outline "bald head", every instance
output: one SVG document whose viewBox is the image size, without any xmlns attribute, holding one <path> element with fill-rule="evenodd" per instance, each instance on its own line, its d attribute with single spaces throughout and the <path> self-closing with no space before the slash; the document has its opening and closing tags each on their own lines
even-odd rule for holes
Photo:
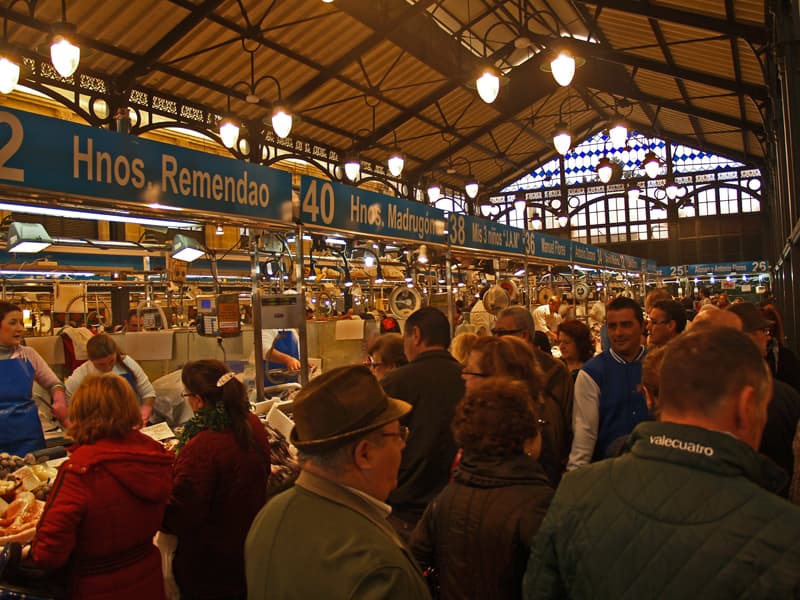
<svg viewBox="0 0 800 600">
<path fill-rule="evenodd" d="M 741 320 L 738 315 L 728 310 L 723 310 L 716 308 L 705 310 L 701 310 L 687 326 L 687 330 L 694 330 L 698 328 L 709 327 L 728 327 L 742 331 L 743 325 Z"/>
</svg>

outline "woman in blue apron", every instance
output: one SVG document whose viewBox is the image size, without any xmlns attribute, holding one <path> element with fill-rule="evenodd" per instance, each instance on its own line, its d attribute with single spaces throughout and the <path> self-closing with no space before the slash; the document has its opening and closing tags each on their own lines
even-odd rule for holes
<svg viewBox="0 0 800 600">
<path fill-rule="evenodd" d="M 150 419 L 155 401 L 156 393 L 149 379 L 140 366 L 134 359 L 120 352 L 112 337 L 107 334 L 98 334 L 90 339 L 87 344 L 87 353 L 89 360 L 73 372 L 66 382 L 67 397 L 71 398 L 85 377 L 91 374 L 99 374 L 112 372 L 121 376 L 128 382 L 135 393 L 140 403 L 143 426 L 147 424 Z"/>
<path fill-rule="evenodd" d="M 22 312 L 20 307 L 0 300 L 0 450 L 20 456 L 46 447 L 36 404 L 33 398 L 33 382 L 37 382 L 51 394 L 53 415 L 62 423 L 66 421 L 67 409 L 64 386 L 42 357 L 32 348 L 21 345 L 25 331 Z"/>
</svg>

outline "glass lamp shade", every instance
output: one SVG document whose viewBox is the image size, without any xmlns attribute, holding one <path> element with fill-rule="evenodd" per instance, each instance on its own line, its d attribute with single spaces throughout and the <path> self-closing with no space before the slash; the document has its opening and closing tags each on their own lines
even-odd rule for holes
<svg viewBox="0 0 800 600">
<path fill-rule="evenodd" d="M 532 219 L 531 220 L 531 225 L 534 230 L 541 230 L 543 225 L 542 220 L 540 217 L 537 216 Z"/>
<path fill-rule="evenodd" d="M 15 62 L 3 55 L 0 59 L 0 93 L 7 94 L 11 93 L 19 81 L 20 71 L 20 66 Z"/>
<path fill-rule="evenodd" d="M 523 218 L 524 216 L 524 212 L 527 207 L 527 202 L 523 199 L 517 199 L 514 203 L 515 210 L 519 213 L 523 213 Z"/>
<path fill-rule="evenodd" d="M 628 189 L 627 193 L 627 197 L 630 202 L 636 202 L 639 198 L 641 191 L 638 186 L 633 186 Z"/>
<path fill-rule="evenodd" d="M 627 139 L 628 131 L 626 125 L 619 123 L 609 129 L 609 135 L 613 148 L 623 148 L 627 143 Z"/>
<path fill-rule="evenodd" d="M 478 93 L 483 101 L 490 104 L 496 99 L 499 93 L 500 85 L 500 80 L 498 75 L 494 72 L 490 70 L 486 70 L 481 75 L 476 82 Z"/>
<path fill-rule="evenodd" d="M 599 160 L 596 168 L 600 181 L 605 184 L 609 182 L 613 174 L 613 167 L 611 162 L 608 158 L 604 157 Z"/>
<path fill-rule="evenodd" d="M 564 123 L 559 123 L 556 128 L 553 138 L 553 144 L 558 153 L 563 156 L 568 152 L 571 146 L 571 134 Z"/>
<path fill-rule="evenodd" d="M 490 204 L 481 204 L 479 207 L 480 212 L 483 217 L 488 217 L 491 213 L 494 207 Z"/>
<path fill-rule="evenodd" d="M 387 162 L 389 171 L 393 177 L 399 177 L 402 173 L 404 166 L 404 157 L 398 151 L 394 151 L 389 157 Z"/>
<path fill-rule="evenodd" d="M 360 161 L 355 157 L 349 157 L 344 164 L 344 169 L 346 177 L 351 181 L 355 181 L 358 179 L 360 172 Z"/>
<path fill-rule="evenodd" d="M 557 217 L 558 226 L 559 225 L 560 227 L 564 227 L 567 225 L 568 221 L 568 217 L 565 215 L 561 215 Z"/>
<path fill-rule="evenodd" d="M 567 51 L 561 51 L 550 63 L 551 71 L 554 78 L 557 83 L 564 87 L 568 86 L 572 82 L 575 72 L 575 59 Z"/>
<path fill-rule="evenodd" d="M 470 199 L 474 199 L 478 195 L 479 187 L 478 182 L 474 180 L 469 180 L 465 185 L 465 190 L 466 194 Z"/>
<path fill-rule="evenodd" d="M 240 129 L 239 124 L 231 117 L 225 117 L 220 121 L 219 132 L 223 145 L 227 148 L 233 148 L 238 140 Z"/>
<path fill-rule="evenodd" d="M 652 179 L 658 176 L 661 166 L 659 158 L 651 151 L 646 154 L 643 162 L 643 166 L 648 177 Z"/>
<path fill-rule="evenodd" d="M 678 186 L 673 182 L 669 182 L 665 189 L 665 192 L 669 200 L 673 200 L 677 197 L 678 193 Z"/>
<path fill-rule="evenodd" d="M 51 60 L 54 67 L 61 77 L 67 78 L 73 75 L 79 65 L 80 59 L 80 48 L 74 45 L 62 35 L 56 35 L 54 38 L 50 48 L 51 52 Z"/>
<path fill-rule="evenodd" d="M 426 264 L 430 261 L 427 253 L 427 246 L 423 243 L 419 248 L 417 260 L 420 264 Z"/>
<path fill-rule="evenodd" d="M 441 189 L 439 185 L 434 183 L 428 186 L 427 191 L 428 198 L 431 203 L 435 203 L 441 196 Z"/>
<path fill-rule="evenodd" d="M 281 139 L 288 137 L 291 131 L 293 123 L 293 119 L 291 114 L 287 110 L 282 107 L 276 107 L 272 114 L 271 121 L 273 130 L 277 136 Z"/>
</svg>

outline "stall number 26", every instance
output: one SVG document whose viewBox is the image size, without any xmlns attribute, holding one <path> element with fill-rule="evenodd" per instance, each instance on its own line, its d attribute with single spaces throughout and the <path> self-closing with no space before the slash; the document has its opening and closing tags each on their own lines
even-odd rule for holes
<svg viewBox="0 0 800 600">
<path fill-rule="evenodd" d="M 22 124 L 17 117 L 12 114 L 0 111 L 0 125 L 4 124 L 10 126 L 10 137 L 0 147 L 0 180 L 22 182 L 24 182 L 24 170 L 19 168 L 14 168 L 6 166 L 7 161 L 19 150 L 22 144 L 24 136 L 24 132 Z"/>
</svg>

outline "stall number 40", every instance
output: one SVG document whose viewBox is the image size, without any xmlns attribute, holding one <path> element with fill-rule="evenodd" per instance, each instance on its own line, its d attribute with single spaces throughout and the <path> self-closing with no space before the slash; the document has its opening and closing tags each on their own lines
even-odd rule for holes
<svg viewBox="0 0 800 600">
<path fill-rule="evenodd" d="M 12 114 L 4 112 L 0 112 L 0 124 L 7 124 L 10 128 L 10 137 L 0 148 L 0 180 L 24 182 L 24 170 L 19 168 L 6 167 L 7 161 L 19 150 L 22 144 L 24 136 L 24 132 L 22 124 L 17 117 Z"/>
<path fill-rule="evenodd" d="M 331 224 L 334 218 L 334 195 L 333 186 L 328 182 L 321 182 L 319 195 L 317 190 L 318 182 L 312 179 L 308 188 L 302 201 L 302 212 L 308 215 L 313 223 L 318 223 L 318 216 L 325 225 Z"/>
</svg>

